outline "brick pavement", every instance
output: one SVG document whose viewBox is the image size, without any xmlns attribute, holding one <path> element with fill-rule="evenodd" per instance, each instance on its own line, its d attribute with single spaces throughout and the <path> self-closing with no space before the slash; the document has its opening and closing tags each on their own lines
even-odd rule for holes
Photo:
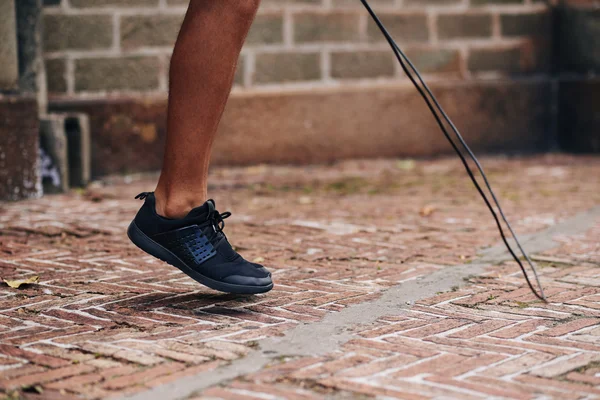
<svg viewBox="0 0 600 400">
<path fill-rule="evenodd" d="M 0 389 L 8 396 L 28 398 L 98 398 L 135 393 L 192 375 L 205 374 L 243 358 L 268 337 L 280 336 L 300 324 L 316 324 L 325 316 L 377 298 L 389 287 L 410 283 L 433 272 L 476 261 L 478 250 L 498 242 L 491 220 L 454 159 L 434 161 L 352 161 L 325 167 L 258 167 L 214 170 L 212 193 L 221 209 L 234 211 L 225 231 L 246 258 L 264 261 L 273 270 L 277 288 L 269 294 L 249 297 L 217 294 L 199 286 L 172 268 L 143 255 L 125 240 L 124 230 L 139 204 L 131 198 L 138 192 L 152 187 L 148 177 L 116 178 L 83 192 L 0 206 L 0 274 L 4 279 L 40 275 L 40 283 L 17 290 L 0 286 Z M 525 288 L 517 268 L 511 261 L 489 268 L 483 276 L 468 277 L 462 286 L 426 299 L 367 325 L 359 323 L 347 328 L 358 336 L 327 355 L 277 358 L 260 371 L 210 388 L 191 396 L 225 398 L 315 398 L 327 396 L 425 398 L 437 397 L 600 398 L 600 336 L 599 221 L 592 230 L 574 236 L 557 235 L 558 248 L 537 256 L 551 303 L 537 304 Z M 517 232 L 533 234 L 600 203 L 600 180 L 590 178 L 599 175 L 600 159 L 548 156 L 483 161 Z"/>
<path fill-rule="evenodd" d="M 542 277 L 550 302 L 546 306 L 535 299 L 524 285 L 513 261 L 492 267 L 483 275 L 469 278 L 465 287 L 421 300 L 407 310 L 381 318 L 369 326 L 356 326 L 355 330 L 359 337 L 345 343 L 340 350 L 320 357 L 287 358 L 259 372 L 204 391 L 201 395 L 219 398 L 262 398 L 264 394 L 289 398 L 321 398 L 334 393 L 345 393 L 352 397 L 361 395 L 408 399 L 433 398 L 486 398 L 493 397 L 523 399 L 540 398 L 575 399 L 600 398 L 600 289 L 598 282 L 600 219 L 588 234 L 562 238 L 565 246 L 537 257 L 542 267 Z M 587 249 L 584 262 L 578 249 Z M 554 258 L 557 252 L 562 258 Z"/>
</svg>

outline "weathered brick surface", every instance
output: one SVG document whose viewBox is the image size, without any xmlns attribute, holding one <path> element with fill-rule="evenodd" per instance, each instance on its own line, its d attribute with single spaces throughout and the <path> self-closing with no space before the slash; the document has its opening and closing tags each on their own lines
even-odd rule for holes
<svg viewBox="0 0 600 400">
<path fill-rule="evenodd" d="M 542 279 L 549 297 L 549 304 L 545 305 L 536 300 L 523 285 L 523 281 L 513 262 L 491 268 L 482 276 L 470 278 L 467 287 L 416 302 L 415 306 L 394 316 L 384 317 L 368 327 L 357 327 L 356 332 L 364 338 L 350 341 L 339 351 L 317 359 L 301 358 L 286 360 L 228 384 L 218 389 L 211 388 L 201 394 L 223 399 L 232 398 L 241 391 L 250 398 L 287 393 L 303 398 L 317 398 L 328 392 L 356 396 L 384 396 L 394 398 L 486 398 L 490 396 L 505 398 L 525 399 L 542 397 L 568 399 L 600 398 L 598 363 L 600 359 L 600 316 L 596 302 L 599 298 L 600 282 L 589 278 L 598 276 L 600 224 L 599 220 L 594 228 L 585 234 L 559 238 L 565 245 L 538 257 L 542 270 Z M 554 340 L 543 340 L 550 335 Z"/>
<path fill-rule="evenodd" d="M 231 168 L 213 170 L 211 192 L 222 210 L 231 209 L 235 217 L 227 221 L 226 233 L 247 259 L 261 260 L 273 270 L 277 288 L 269 294 L 249 297 L 218 294 L 196 284 L 176 270 L 138 251 L 125 237 L 126 226 L 139 205 L 131 196 L 152 186 L 154 180 L 136 177 L 111 179 L 86 191 L 14 204 L 0 205 L 0 276 L 5 279 L 40 275 L 40 283 L 17 290 L 0 286 L 0 388 L 6 393 L 43 389 L 46 395 L 98 398 L 138 391 L 194 374 L 207 373 L 250 352 L 262 338 L 280 335 L 301 323 L 311 323 L 347 307 L 379 297 L 386 288 L 475 259 L 479 248 L 498 243 L 495 228 L 456 161 L 390 161 L 353 161 L 326 167 Z M 560 248 L 537 256 L 551 304 L 542 306 L 529 294 L 514 262 L 495 266 L 482 276 L 470 277 L 463 288 L 429 298 L 370 324 L 347 327 L 361 337 L 344 344 L 343 350 L 323 357 L 286 360 L 220 388 L 211 388 L 199 396 L 231 398 L 299 397 L 318 398 L 330 393 L 407 398 L 440 397 L 478 398 L 487 396 L 577 398 L 598 396 L 597 381 L 600 282 L 598 277 L 600 223 L 587 234 L 556 237 Z M 598 159 L 554 157 L 527 159 L 488 159 L 483 161 L 518 233 L 540 231 L 600 202 L 600 181 L 588 178 L 600 170 Z"/>
<path fill-rule="evenodd" d="M 167 88 L 168 61 L 188 0 L 124 0 L 53 0 L 46 3 L 45 26 L 46 61 L 49 69 L 48 84 L 52 94 L 63 97 L 85 96 L 90 93 L 102 96 L 106 91 L 119 92 L 164 93 Z M 550 60 L 535 55 L 548 53 L 551 38 L 550 14 L 543 4 L 533 1 L 416 1 L 372 0 L 372 4 L 391 33 L 415 59 L 417 65 L 426 73 L 448 79 L 447 71 L 457 80 L 477 78 L 479 74 L 499 76 L 546 73 Z M 336 80 L 400 80 L 405 79 L 399 68 L 390 67 L 391 54 L 383 37 L 357 0 L 265 0 L 243 50 L 246 61 L 242 67 L 235 85 L 246 87 L 269 85 L 329 84 Z M 160 85 L 128 85 L 128 77 L 106 85 L 99 75 L 77 74 L 75 66 L 89 58 L 101 64 L 103 58 L 114 62 L 150 55 L 161 59 L 162 65 L 158 71 L 139 70 L 139 79 L 154 79 L 158 73 Z M 389 57 L 376 57 L 365 62 L 366 51 L 377 53 L 386 51 Z M 472 55 L 487 58 L 479 63 L 470 61 Z M 508 61 L 495 53 L 503 51 L 510 56 Z M 113 76 L 124 72 L 116 68 L 109 76 Z M 348 58 L 350 53 L 357 53 L 358 60 Z"/>
</svg>

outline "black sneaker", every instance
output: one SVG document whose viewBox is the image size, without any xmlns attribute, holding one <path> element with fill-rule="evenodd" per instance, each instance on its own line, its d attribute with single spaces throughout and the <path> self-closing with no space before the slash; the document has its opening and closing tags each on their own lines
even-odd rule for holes
<svg viewBox="0 0 600 400">
<path fill-rule="evenodd" d="M 176 267 L 196 281 L 212 289 L 227 293 L 252 294 L 268 292 L 273 288 L 271 273 L 261 265 L 248 262 L 232 248 L 223 232 L 224 220 L 232 214 L 227 212 L 222 214 L 215 210 L 215 201 L 209 200 L 200 207 L 194 209 L 183 219 L 168 219 L 157 214 L 155 208 L 155 197 L 153 193 L 142 193 L 135 198 L 146 201 L 128 228 L 128 235 L 131 241 L 142 250 Z"/>
</svg>

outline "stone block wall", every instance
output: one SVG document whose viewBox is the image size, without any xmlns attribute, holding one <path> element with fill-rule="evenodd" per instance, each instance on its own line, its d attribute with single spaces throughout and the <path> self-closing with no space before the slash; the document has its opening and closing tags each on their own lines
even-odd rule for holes
<svg viewBox="0 0 600 400">
<path fill-rule="evenodd" d="M 402 157 L 431 156 L 451 152 L 422 102 L 395 61 L 389 47 L 358 0 L 264 0 L 239 61 L 233 94 L 224 116 L 213 154 L 213 164 L 294 163 L 328 162 L 353 157 Z M 598 120 L 588 92 L 595 89 L 583 81 L 598 71 L 598 14 L 598 0 L 564 0 L 554 12 L 542 0 L 370 0 L 381 19 L 426 78 L 475 151 L 546 151 L 560 144 L 564 149 L 584 151 L 598 149 Z M 88 113 L 91 123 L 93 176 L 160 169 L 165 134 L 166 98 L 170 55 L 188 0 L 45 0 L 44 23 L 45 59 L 51 111 Z"/>
<path fill-rule="evenodd" d="M 108 93 L 165 93 L 168 85 L 168 66 L 173 44 L 186 8 L 187 0 L 45 0 L 45 55 L 49 89 L 52 96 L 73 98 Z M 417 66 L 432 79 L 449 80 L 474 80 L 520 75 L 530 76 L 548 73 L 550 65 L 551 16 L 543 2 L 531 0 L 370 0 L 392 34 L 406 50 Z M 244 48 L 236 77 L 236 86 L 242 88 L 269 87 L 294 88 L 300 86 L 332 86 L 355 81 L 400 80 L 405 79 L 387 45 L 358 0 L 263 0 L 261 9 Z"/>
</svg>

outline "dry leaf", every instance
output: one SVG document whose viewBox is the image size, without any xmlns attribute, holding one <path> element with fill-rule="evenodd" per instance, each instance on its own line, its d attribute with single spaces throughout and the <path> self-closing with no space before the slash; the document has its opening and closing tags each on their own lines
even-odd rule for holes
<svg viewBox="0 0 600 400">
<path fill-rule="evenodd" d="M 34 284 L 39 282 L 39 276 L 32 276 L 32 277 L 22 280 L 9 280 L 3 279 L 3 280 L 6 284 L 12 288 L 17 289 L 19 289 L 22 285 L 29 284 Z"/>
<path fill-rule="evenodd" d="M 251 166 L 245 168 L 245 172 L 249 175 L 261 175 L 267 172 L 268 169 L 266 165 L 262 164 L 259 165 Z"/>
<path fill-rule="evenodd" d="M 416 165 L 415 161 L 410 159 L 405 159 L 407 160 L 401 160 L 397 161 L 396 165 L 398 169 L 406 171 L 409 171 L 414 169 Z"/>
<path fill-rule="evenodd" d="M 298 198 L 298 203 L 300 204 L 304 204 L 304 205 L 308 204 L 312 204 L 313 202 L 313 201 L 310 197 L 306 196 L 302 196 Z"/>
<path fill-rule="evenodd" d="M 436 211 L 436 207 L 429 205 L 427 205 L 420 210 L 419 214 L 424 217 L 430 216 L 431 215 Z"/>
<path fill-rule="evenodd" d="M 265 261 L 266 260 L 262 257 L 258 257 L 254 259 L 253 262 L 256 263 L 261 263 Z"/>
</svg>

